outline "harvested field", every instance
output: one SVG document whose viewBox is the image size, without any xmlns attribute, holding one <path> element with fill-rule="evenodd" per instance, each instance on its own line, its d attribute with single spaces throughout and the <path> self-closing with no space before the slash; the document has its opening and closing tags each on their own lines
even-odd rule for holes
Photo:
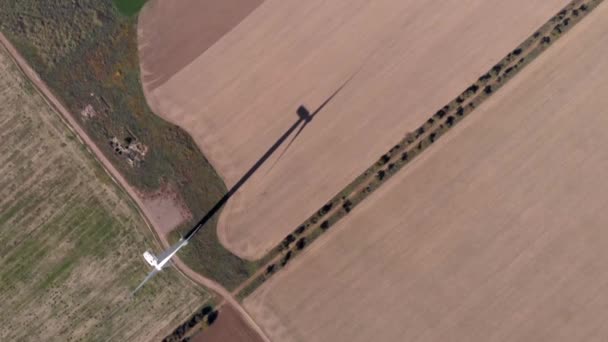
<svg viewBox="0 0 608 342">
<path fill-rule="evenodd" d="M 184 0 L 174 1 L 152 0 L 145 8 L 138 25 L 142 75 L 143 80 L 147 85 L 147 90 L 152 90 L 165 82 L 199 56 L 215 43 L 225 34 L 231 30 L 250 13 L 261 4 L 263 0 Z M 176 26 L 176 20 L 181 24 Z"/>
<path fill-rule="evenodd" d="M 458 2 L 374 1 L 279 1 L 271 0 L 264 3 L 222 39 L 162 84 L 144 84 L 149 102 L 157 114 L 185 128 L 193 137 L 230 188 L 297 119 L 296 110 L 302 104 L 312 113 L 346 81 L 345 86 L 312 121 L 278 162 L 288 143 L 284 144 L 251 178 L 227 205 L 220 217 L 218 234 L 222 242 L 235 253 L 245 258 L 259 258 L 376 160 L 409 131 L 419 126 L 433 112 L 448 102 L 510 51 L 568 2 L 564 0 L 538 1 L 472 1 L 465 6 Z M 155 12 L 143 10 L 141 21 Z"/>
<path fill-rule="evenodd" d="M 193 342 L 263 342 L 263 340 L 247 325 L 236 311 L 229 305 L 225 305 L 220 309 L 218 318 L 209 328 L 196 335 L 190 340 Z"/>
<path fill-rule="evenodd" d="M 210 296 L 172 269 L 164 272 L 144 287 L 133 300 L 129 294 L 149 271 L 140 255 L 147 247 L 158 251 L 159 247 L 128 196 L 116 186 L 74 135 L 13 64 L 4 50 L 0 49 L 0 174 L 0 318 L 0 341 L 149 341 L 163 337 Z"/>
<path fill-rule="evenodd" d="M 603 179 L 603 173 L 608 167 L 607 138 L 608 118 L 602 112 L 608 105 L 608 59 L 608 5 L 604 3 L 461 123 L 368 198 L 329 232 L 245 301 L 246 307 L 274 341 L 422 341 L 469 340 L 548 341 L 602 340 L 608 333 L 604 318 L 608 313 L 608 275 L 602 261 L 606 257 L 608 210 L 608 185 Z"/>
</svg>

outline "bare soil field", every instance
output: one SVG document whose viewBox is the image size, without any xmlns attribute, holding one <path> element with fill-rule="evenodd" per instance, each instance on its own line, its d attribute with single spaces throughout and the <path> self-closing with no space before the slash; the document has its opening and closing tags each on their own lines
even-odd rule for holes
<svg viewBox="0 0 608 342">
<path fill-rule="evenodd" d="M 300 134 L 284 155 L 288 143 L 284 143 L 260 168 L 223 209 L 218 225 L 220 240 L 237 255 L 250 259 L 259 258 L 365 169 L 409 131 L 414 129 L 516 46 L 569 1 L 563 0 L 537 1 L 470 1 L 464 6 L 461 2 L 384 0 L 378 1 L 266 1 L 223 38 L 162 84 L 144 82 L 148 101 L 156 113 L 188 131 L 230 188 L 264 153 L 298 118 L 295 111 L 303 104 L 311 114 L 346 82 L 344 86 Z M 143 29 L 140 43 L 156 31 Z M 155 15 L 153 11 L 144 10 L 140 21 L 146 22 L 145 16 Z M 145 62 L 147 49 L 139 49 Z"/>
<path fill-rule="evenodd" d="M 190 340 L 193 342 L 263 342 L 259 335 L 252 331 L 249 326 L 234 309 L 229 305 L 225 305 L 220 309 L 218 319 L 208 328 L 195 336 Z"/>
<path fill-rule="evenodd" d="M 209 295 L 173 270 L 165 272 L 148 284 L 131 300 L 130 293 L 149 271 L 140 254 L 146 249 L 160 250 L 152 234 L 127 195 L 115 185 L 99 164 L 44 100 L 8 57 L 4 49 L 0 48 L 0 176 L 0 312 L 0 341 L 67 341 L 76 340 L 99 341 L 150 341 L 164 336 L 208 299 Z"/>
<path fill-rule="evenodd" d="M 140 39 L 139 46 L 141 59 L 142 79 L 147 85 L 147 89 L 152 90 L 157 86 L 165 82 L 187 65 L 198 57 L 262 3 L 263 0 L 185 0 L 173 1 L 151 0 L 144 8 L 139 21 L 138 28 Z"/>
<path fill-rule="evenodd" d="M 159 234 L 166 236 L 182 223 L 189 222 L 192 218 L 192 214 L 178 194 L 170 185 L 163 185 L 157 192 L 144 194 L 139 192 L 138 195 L 141 199 L 142 203 L 145 207 L 150 219 L 156 228 Z"/>
<path fill-rule="evenodd" d="M 608 117 L 602 113 L 608 106 L 608 59 L 608 6 L 605 2 L 461 123 L 368 198 L 287 267 L 245 300 L 245 306 L 274 341 L 472 341 L 555 341 L 602 340 L 608 333 L 604 318 L 608 313 L 608 275 L 604 263 L 608 241 L 608 186 L 603 177 L 608 165 L 607 138 Z"/>
</svg>

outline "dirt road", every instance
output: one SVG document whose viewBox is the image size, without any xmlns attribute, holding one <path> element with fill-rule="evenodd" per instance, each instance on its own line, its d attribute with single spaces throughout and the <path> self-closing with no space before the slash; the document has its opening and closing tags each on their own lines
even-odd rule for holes
<svg viewBox="0 0 608 342">
<path fill-rule="evenodd" d="M 140 212 L 147 223 L 149 228 L 155 233 L 164 248 L 170 246 L 169 242 L 166 237 L 152 224 L 150 218 L 152 215 L 143 203 L 135 190 L 118 171 L 106 157 L 99 148 L 74 118 L 68 110 L 55 96 L 46 84 L 31 67 L 7 38 L 0 31 L 0 42 L 10 54 L 13 59 L 23 72 L 32 82 L 48 104 L 57 110 L 66 124 L 93 155 L 99 160 L 110 177 L 126 191 L 135 202 Z M 173 260 L 180 272 L 193 281 L 213 291 L 236 309 L 251 328 L 256 331 L 265 342 L 271 341 L 265 335 L 261 329 L 244 309 L 225 288 L 213 281 L 200 275 L 189 268 L 177 257 Z"/>
</svg>

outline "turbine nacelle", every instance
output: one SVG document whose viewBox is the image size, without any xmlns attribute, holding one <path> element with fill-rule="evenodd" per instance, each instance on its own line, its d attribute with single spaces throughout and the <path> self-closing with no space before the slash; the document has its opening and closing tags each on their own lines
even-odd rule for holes
<svg viewBox="0 0 608 342">
<path fill-rule="evenodd" d="M 160 270 L 160 269 L 158 265 L 158 258 L 150 252 L 148 251 L 147 251 L 143 253 L 143 256 L 147 263 L 153 267 Z"/>
</svg>

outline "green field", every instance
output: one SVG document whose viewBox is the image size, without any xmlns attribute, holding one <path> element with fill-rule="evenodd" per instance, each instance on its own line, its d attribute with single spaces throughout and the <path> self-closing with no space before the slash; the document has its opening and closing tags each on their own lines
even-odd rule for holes
<svg viewBox="0 0 608 342">
<path fill-rule="evenodd" d="M 146 0 L 114 0 L 114 3 L 118 10 L 123 14 L 128 16 L 132 16 L 138 13 L 146 2 L 148 1 Z"/>
<path fill-rule="evenodd" d="M 144 1 L 82 0 L 60 0 L 51 2 L 30 0 L 0 0 L 0 30 L 5 33 L 53 91 L 63 101 L 110 160 L 132 185 L 144 192 L 154 192 L 163 184 L 169 184 L 181 197 L 193 215 L 194 220 L 181 226 L 180 231 L 186 231 L 213 206 L 226 191 L 224 184 L 190 137 L 181 129 L 164 121 L 149 110 L 141 89 L 137 45 L 137 16 L 125 16 L 115 7 L 115 2 L 128 3 L 133 8 Z M 215 233 L 217 217 L 207 224 L 206 231 L 197 235 L 184 256 L 184 260 L 196 271 L 232 288 L 248 277 L 256 266 L 233 255 L 220 244 Z M 147 153 L 133 164 L 123 155 L 118 155 L 110 144 L 112 137 L 121 142 L 136 140 L 147 148 Z M 96 114 L 88 119 L 80 115 L 87 107 Z"/>
</svg>

